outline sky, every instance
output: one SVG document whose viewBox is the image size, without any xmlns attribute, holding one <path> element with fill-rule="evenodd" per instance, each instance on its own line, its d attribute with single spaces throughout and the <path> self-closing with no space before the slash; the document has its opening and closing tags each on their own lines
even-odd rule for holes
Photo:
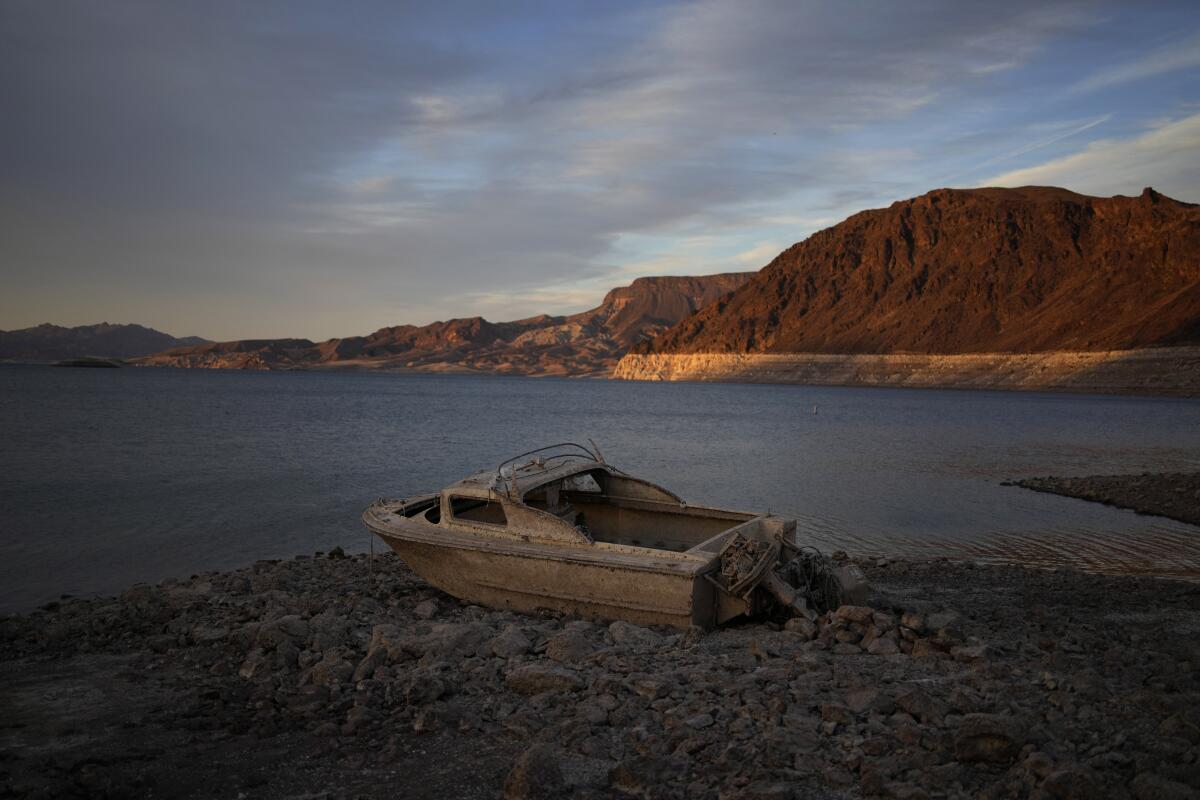
<svg viewBox="0 0 1200 800">
<path fill-rule="evenodd" d="M 1093 195 L 1137 194 L 1147 185 L 1180 200 L 1200 203 L 1200 4 L 1190 3 L 732 2 L 290 2 L 0 0 L 0 330 L 45 323 L 137 322 L 174 334 L 219 339 L 363 335 L 383 326 L 480 315 L 496 321 L 596 306 L 606 290 L 642 276 L 760 270 L 783 248 L 856 212 L 944 187 L 1056 185 Z"/>
</svg>

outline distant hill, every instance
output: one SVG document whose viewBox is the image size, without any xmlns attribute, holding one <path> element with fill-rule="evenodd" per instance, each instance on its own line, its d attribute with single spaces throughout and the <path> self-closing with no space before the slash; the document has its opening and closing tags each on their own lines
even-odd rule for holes
<svg viewBox="0 0 1200 800">
<path fill-rule="evenodd" d="M 10 331 L 0 331 L 0 361 L 44 362 L 93 356 L 105 358 L 128 359 L 155 353 L 168 348 L 200 344 L 208 341 L 198 337 L 178 338 L 162 332 L 136 324 L 113 324 L 105 323 L 67 328 L 47 323 L 28 328 Z"/>
<path fill-rule="evenodd" d="M 470 371 L 538 375 L 607 375 L 622 355 L 635 343 L 653 336 L 748 281 L 754 273 L 729 273 L 699 277 L 674 276 L 639 278 L 629 286 L 612 289 L 597 308 L 569 316 L 540 316 L 509 322 L 490 322 L 480 317 L 453 319 L 422 326 L 402 325 L 380 329 L 369 335 L 333 339 L 318 343 L 302 339 L 240 341 L 171 348 L 138 361 L 142 364 L 194 368 L 272 369 L 418 369 L 428 371 Z"/>
<path fill-rule="evenodd" d="M 737 291 L 689 316 L 654 339 L 634 347 L 637 354 L 946 354 L 1116 350 L 1200 343 L 1200 208 L 1146 189 L 1139 197 L 1097 198 L 1049 187 L 942 189 L 880 209 L 861 212 L 788 248 Z M 641 369 L 632 355 L 623 371 L 636 377 Z M 685 379 L 702 378 L 703 367 L 696 367 Z"/>
</svg>

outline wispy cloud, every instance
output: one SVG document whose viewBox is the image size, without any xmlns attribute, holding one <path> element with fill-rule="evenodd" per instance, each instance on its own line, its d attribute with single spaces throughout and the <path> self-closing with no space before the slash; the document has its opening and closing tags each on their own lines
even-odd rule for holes
<svg viewBox="0 0 1200 800">
<path fill-rule="evenodd" d="M 1160 122 L 1150 129 L 1134 137 L 1094 141 L 1079 152 L 1037 165 L 996 175 L 979 183 L 989 186 L 1058 185 L 1097 195 L 1135 194 L 1148 184 L 1178 199 L 1194 202 L 1200 199 L 1196 194 L 1200 181 L 1200 113 L 1176 120 Z"/>
<path fill-rule="evenodd" d="M 1151 50 L 1141 57 L 1122 64 L 1100 70 L 1075 85 L 1073 89 L 1078 92 L 1088 92 L 1111 87 L 1168 73 L 1194 68 L 1200 65 L 1200 34 L 1194 34 Z"/>
<path fill-rule="evenodd" d="M 753 267 L 757 269 L 765 265 L 784 249 L 778 242 L 765 242 L 757 246 L 734 255 L 733 260 L 744 268 Z"/>
<path fill-rule="evenodd" d="M 990 165 L 1013 159 L 1044 148 L 1092 129 L 1109 121 L 1114 116 L 1110 113 L 1077 124 L 1068 123 L 1061 129 L 1049 136 L 1029 143 L 1018 148 L 985 160 L 976 165 L 975 169 L 981 169 Z"/>
</svg>

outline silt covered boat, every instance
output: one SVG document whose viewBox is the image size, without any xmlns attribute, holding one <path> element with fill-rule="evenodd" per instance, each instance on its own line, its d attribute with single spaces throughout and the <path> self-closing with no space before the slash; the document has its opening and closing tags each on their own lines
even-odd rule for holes
<svg viewBox="0 0 1200 800">
<path fill-rule="evenodd" d="M 621 619 L 641 624 L 712 627 L 745 615 L 803 616 L 810 619 L 864 590 L 853 567 L 836 570 L 819 553 L 796 543 L 796 521 L 771 515 L 692 505 L 662 486 L 633 476 L 606 462 L 595 444 L 564 443 L 530 451 L 433 493 L 400 500 L 378 500 L 362 514 L 368 529 L 387 543 L 418 575 L 440 589 L 467 602 L 529 613 L 549 609 L 596 619 Z"/>
</svg>

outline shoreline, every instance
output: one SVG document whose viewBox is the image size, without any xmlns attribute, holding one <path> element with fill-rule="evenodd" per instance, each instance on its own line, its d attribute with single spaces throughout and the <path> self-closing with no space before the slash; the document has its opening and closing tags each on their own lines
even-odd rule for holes
<svg viewBox="0 0 1200 800">
<path fill-rule="evenodd" d="M 820 353 L 746 354 L 736 353 L 626 354 L 613 372 L 614 380 L 759 383 L 834 386 L 996 390 L 1193 397 L 1200 396 L 1200 346 L 1183 346 L 1116 351 L 1053 351 L 1038 353 L 894 354 L 824 354 Z"/>
<path fill-rule="evenodd" d="M 1131 475 L 1097 475 L 1082 477 L 1036 477 L 1007 482 L 1007 484 L 1039 492 L 1074 498 L 1134 511 L 1140 514 L 1161 517 L 1200 526 L 1200 472 L 1146 473 Z"/>
<path fill-rule="evenodd" d="M 512 370 L 488 370 L 454 363 L 403 367 L 363 362 L 336 362 L 311 366 L 229 365 L 186 365 L 129 361 L 123 365 L 140 369 L 219 372 L 402 375 L 409 376 L 492 377 L 662 383 L 668 382 L 791 385 L 828 388 L 919 389 L 954 391 L 988 391 L 1191 399 L 1200 398 L 1200 347 L 1156 348 L 1169 353 L 1159 359 L 1167 364 L 1147 367 L 1156 358 L 1133 358 L 1134 363 L 1100 364 L 1094 353 L 972 354 L 949 355 L 877 354 L 678 354 L 626 355 L 609 370 L 572 373 L 567 371 L 527 372 Z M 1042 363 L 1052 357 L 1080 357 L 1096 361 L 1095 368 L 1071 368 L 1057 375 Z M 992 364 L 986 368 L 946 369 L 943 360 Z M 1 366 L 55 366 L 48 362 L 4 361 Z M 1113 351 L 1142 356 L 1146 351 Z"/>
<path fill-rule="evenodd" d="M 961 797 L 1040 792 L 1052 796 L 1187 797 L 1200 790 L 1200 707 L 1199 588 L 1187 582 L 933 560 L 867 559 L 860 562 L 875 587 L 867 609 L 847 608 L 826 620 L 816 636 L 755 622 L 708 633 L 601 624 L 552 614 L 528 616 L 465 605 L 423 583 L 392 555 L 344 557 L 337 549 L 329 556 L 258 562 L 252 567 L 128 589 L 118 597 L 66 601 L 36 612 L 0 618 L 0 698 L 10 712 L 1 730 L 0 788 L 30 797 L 135 793 L 179 797 L 222 795 L 364 797 L 639 797 Z"/>
</svg>

